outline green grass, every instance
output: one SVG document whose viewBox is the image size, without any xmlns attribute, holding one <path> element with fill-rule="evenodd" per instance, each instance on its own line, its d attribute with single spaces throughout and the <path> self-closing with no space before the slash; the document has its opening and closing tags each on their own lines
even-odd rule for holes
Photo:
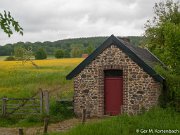
<svg viewBox="0 0 180 135">
<path fill-rule="evenodd" d="M 7 59 L 5 58 L 9 56 L 0 56 L 0 61 Z"/>
<path fill-rule="evenodd" d="M 29 127 L 42 126 L 43 124 L 43 116 L 27 115 L 29 116 L 27 116 L 23 118 L 17 118 L 17 116 L 14 116 L 6 118 L 0 118 L 0 127 Z"/>
<path fill-rule="evenodd" d="M 47 59 L 56 59 L 54 55 L 49 55 L 48 54 Z"/>
<path fill-rule="evenodd" d="M 50 133 L 49 135 L 97 135 L 132 135 L 137 134 L 135 130 L 139 130 L 139 134 L 143 134 L 142 132 L 146 130 L 153 129 L 153 130 L 158 129 L 178 129 L 180 133 L 180 114 L 170 109 L 167 109 L 155 108 L 151 110 L 150 111 L 140 115 L 134 116 L 123 115 L 105 119 L 100 121 L 101 122 L 94 122 L 83 125 L 79 125 L 71 130 L 64 133 L 57 132 L 55 133 Z"/>
<path fill-rule="evenodd" d="M 66 79 L 66 75 L 83 59 L 80 59 L 76 62 L 71 64 L 71 59 L 66 59 L 70 61 L 66 64 L 61 64 L 62 61 L 66 61 L 67 60 L 65 59 L 60 59 L 58 60 L 47 60 L 43 61 L 43 60 L 35 62 L 38 65 L 40 65 L 38 69 L 37 69 L 31 65 L 26 65 L 25 63 L 24 67 L 20 62 L 12 61 L 14 62 L 2 61 L 0 63 L 1 67 L 0 68 L 0 98 L 4 96 L 11 97 L 30 97 L 35 93 L 37 92 L 39 88 L 42 88 L 43 90 L 47 90 L 51 92 L 51 96 L 55 96 L 55 98 L 60 98 L 65 96 L 70 98 L 71 96 L 72 98 L 73 86 L 73 82 L 71 81 L 67 81 Z M 51 61 L 55 61 L 55 62 L 51 64 Z M 74 60 L 73 58 L 72 61 Z"/>
<path fill-rule="evenodd" d="M 66 76 L 74 67 L 80 63 L 83 59 L 54 59 L 50 60 L 43 60 L 35 61 L 35 63 L 40 67 L 37 69 L 31 65 L 32 64 L 27 63 L 23 66 L 21 62 L 15 61 L 0 61 L 0 98 L 4 97 L 3 96 L 15 98 L 24 98 L 33 97 L 31 96 L 38 92 L 39 88 L 42 88 L 42 90 L 49 90 L 51 109 L 50 113 L 51 121 L 52 122 L 54 122 L 59 121 L 73 117 L 73 113 L 72 112 L 66 113 L 63 108 L 58 108 L 58 106 L 55 102 L 55 100 L 58 100 L 62 98 L 72 98 L 73 94 L 73 81 L 68 81 L 66 80 Z M 41 116 L 33 117 L 37 119 L 38 120 L 35 120 L 29 115 L 24 118 L 16 118 L 18 117 L 12 115 L 8 118 L 4 119 L 5 118 L 0 118 L 0 127 L 26 126 L 30 126 L 34 125 L 37 126 L 42 124 L 43 118 L 45 116 Z M 0 107 L 1 105 L 1 99 L 0 101 Z M 39 94 L 36 97 L 38 98 Z M 1 114 L 1 109 L 0 112 Z"/>
<path fill-rule="evenodd" d="M 4 96 L 11 97 L 30 97 L 39 90 L 37 88 L 41 88 L 44 90 L 49 90 L 51 99 L 50 104 L 50 114 L 51 122 L 59 121 L 73 117 L 73 113 L 72 112 L 60 107 L 55 102 L 56 99 L 65 98 L 72 98 L 73 94 L 73 82 L 65 79 L 66 75 L 77 65 L 84 59 L 53 59 L 51 60 L 45 60 L 35 61 L 39 68 L 37 69 L 32 66 L 27 64 L 23 65 L 15 61 L 11 62 L 7 61 L 0 61 L 0 98 Z M 107 119 L 97 123 L 91 123 L 84 126 L 80 125 L 68 132 L 62 134 L 69 135 L 74 135 L 78 134 L 80 135 L 86 133 L 88 135 L 92 134 L 115 135 L 119 133 L 126 134 L 134 134 L 135 130 L 140 128 L 144 129 L 149 128 L 160 128 L 158 129 L 167 128 L 179 128 L 180 122 L 180 115 L 170 110 L 155 109 L 142 115 L 134 116 L 130 116 L 124 115 Z M 37 116 L 37 117 L 29 115 L 22 119 L 18 119 L 18 118 L 14 116 L 7 118 L 0 118 L 0 127 L 38 126 L 42 125 L 42 123 L 44 116 Z M 61 134 L 59 133 L 53 133 L 56 134 Z"/>
<path fill-rule="evenodd" d="M 10 115 L 12 116 L 4 117 L 0 117 L 0 127 L 32 127 L 43 126 L 43 122 L 45 117 L 48 117 L 45 115 L 27 115 L 23 117 L 15 115 Z M 49 123 L 53 123 L 61 121 L 68 119 L 75 117 L 74 116 L 73 110 L 71 110 L 67 109 L 67 106 L 63 106 L 61 105 L 56 103 L 55 100 L 51 100 L 50 103 L 50 115 L 48 116 L 50 119 Z"/>
<path fill-rule="evenodd" d="M 32 94 L 33 93 L 38 90 L 38 88 L 46 89 L 50 90 L 56 87 L 60 86 L 65 88 L 69 91 L 72 91 L 72 81 L 66 81 L 65 77 L 70 70 L 68 69 L 62 72 L 63 67 L 58 68 L 60 69 L 56 69 L 60 71 L 50 72 L 46 72 L 46 70 L 42 69 L 41 70 L 41 71 L 44 70 L 44 72 L 35 72 L 27 70 L 21 70 L 8 73 L 3 76 L 4 73 L 0 74 L 2 75 L 2 78 L 0 78 L 0 87 L 7 88 L 9 88 L 9 92 L 5 90 L 0 93 L 1 96 L 16 97 L 30 97 Z M 9 77 L 7 78 L 5 77 L 9 75 Z M 68 86 L 66 88 L 65 84 L 66 85 Z M 67 85 L 68 82 L 69 85 Z M 46 69 L 48 69 L 47 67 Z M 5 78 L 7 79 L 4 79 Z M 68 87 L 69 86 L 71 87 Z M 58 88 L 57 89 L 58 91 Z"/>
</svg>

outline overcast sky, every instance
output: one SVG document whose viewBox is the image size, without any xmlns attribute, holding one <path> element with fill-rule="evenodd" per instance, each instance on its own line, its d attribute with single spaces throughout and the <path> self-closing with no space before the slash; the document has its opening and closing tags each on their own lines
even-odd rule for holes
<svg viewBox="0 0 180 135">
<path fill-rule="evenodd" d="M 12 36 L 10 38 L 0 30 L 0 45 L 3 45 L 7 43 L 12 43 L 20 41 L 26 42 L 27 41 L 33 42 L 38 41 L 54 41 L 62 39 L 81 37 L 104 36 L 109 36 L 112 34 L 119 36 L 142 35 L 144 30 L 144 24 L 146 20 L 152 18 L 153 14 L 153 9 L 154 3 L 160 0 L 0 0 L 0 13 L 4 10 L 10 11 L 12 15 L 20 24 L 24 29 L 24 35 L 22 36 L 16 33 Z"/>
</svg>

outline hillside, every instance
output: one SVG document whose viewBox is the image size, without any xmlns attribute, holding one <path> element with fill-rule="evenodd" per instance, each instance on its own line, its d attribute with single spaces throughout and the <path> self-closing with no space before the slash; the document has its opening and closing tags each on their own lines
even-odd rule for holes
<svg viewBox="0 0 180 135">
<path fill-rule="evenodd" d="M 81 54 L 84 53 L 90 53 L 96 48 L 104 42 L 104 40 L 108 37 L 89 37 L 87 38 L 80 38 L 68 39 L 60 40 L 52 42 L 48 41 L 42 42 L 33 42 L 35 43 L 29 42 L 20 42 L 12 44 L 7 44 L 3 46 L 0 46 L 0 56 L 9 56 L 14 54 L 14 48 L 21 46 L 26 48 L 31 47 L 34 54 L 39 48 L 44 48 L 47 54 L 50 55 L 54 55 L 55 51 L 59 49 L 60 49 L 64 50 L 65 54 L 64 58 L 65 57 L 81 57 Z M 143 37 L 135 36 L 129 36 L 130 42 L 137 46 L 140 44 L 141 44 L 142 38 Z"/>
</svg>

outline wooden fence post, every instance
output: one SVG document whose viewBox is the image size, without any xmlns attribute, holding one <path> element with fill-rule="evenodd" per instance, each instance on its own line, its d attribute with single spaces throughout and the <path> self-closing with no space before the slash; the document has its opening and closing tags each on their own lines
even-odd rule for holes
<svg viewBox="0 0 180 135">
<path fill-rule="evenodd" d="M 45 118 L 44 121 L 44 131 L 43 132 L 44 134 L 47 133 L 48 128 L 49 118 Z"/>
<path fill-rule="evenodd" d="M 48 91 L 44 91 L 44 95 L 45 103 L 45 111 L 48 116 L 49 114 L 49 95 Z"/>
<path fill-rule="evenodd" d="M 2 100 L 2 116 L 6 116 L 6 108 L 7 104 L 6 106 L 7 97 L 3 97 Z"/>
<path fill-rule="evenodd" d="M 19 130 L 19 135 L 24 135 L 23 130 L 21 127 Z"/>
<path fill-rule="evenodd" d="M 86 109 L 83 109 L 82 112 L 82 124 L 84 124 L 86 120 Z"/>
<path fill-rule="evenodd" d="M 39 92 L 40 96 L 40 113 L 43 114 L 43 93 L 41 89 L 40 90 L 40 94 Z"/>
</svg>

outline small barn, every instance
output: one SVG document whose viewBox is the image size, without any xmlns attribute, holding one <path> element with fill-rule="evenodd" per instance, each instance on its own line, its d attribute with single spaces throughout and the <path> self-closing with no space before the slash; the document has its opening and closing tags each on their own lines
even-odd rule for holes
<svg viewBox="0 0 180 135">
<path fill-rule="evenodd" d="M 65 78 L 69 80 L 74 78 L 74 111 L 77 116 L 82 116 L 82 110 L 86 109 L 87 114 L 91 117 L 96 116 L 100 117 L 106 115 L 117 115 L 122 113 L 135 114 L 140 112 L 145 109 L 146 110 L 158 104 L 158 99 L 160 95 L 164 78 L 155 72 L 153 69 L 154 64 L 159 64 L 163 65 L 163 63 L 147 49 L 136 47 L 127 41 L 112 35 L 106 40 L 91 54 L 71 72 Z"/>
</svg>

